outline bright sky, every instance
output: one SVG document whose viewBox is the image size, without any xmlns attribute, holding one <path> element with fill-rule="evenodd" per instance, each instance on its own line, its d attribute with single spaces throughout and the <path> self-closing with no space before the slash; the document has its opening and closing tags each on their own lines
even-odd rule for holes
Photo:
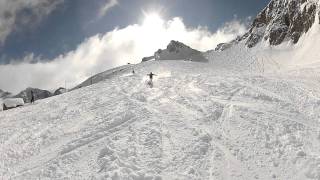
<svg viewBox="0 0 320 180">
<path fill-rule="evenodd" d="M 63 84 L 65 80 L 70 81 L 72 85 L 78 83 L 92 74 L 129 62 L 135 63 L 140 61 L 145 56 L 149 56 L 159 48 L 164 48 L 172 40 L 178 40 L 192 47 L 203 51 L 213 49 L 219 43 L 229 41 L 245 32 L 252 18 L 268 4 L 268 0 L 131 0 L 17 0 L 1 0 L 0 5 L 0 65 L 0 89 L 17 92 L 27 87 L 54 88 Z M 13 76 L 9 78 L 5 77 L 8 73 Z M 21 72 L 26 75 L 21 78 Z"/>
</svg>

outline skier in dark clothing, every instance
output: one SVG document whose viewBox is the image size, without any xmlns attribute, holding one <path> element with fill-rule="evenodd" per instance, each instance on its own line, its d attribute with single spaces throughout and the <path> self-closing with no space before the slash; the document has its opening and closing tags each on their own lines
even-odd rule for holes
<svg viewBox="0 0 320 180">
<path fill-rule="evenodd" d="M 34 104 L 35 98 L 34 97 L 34 93 L 35 92 L 31 91 L 31 104 Z"/>
<path fill-rule="evenodd" d="M 151 71 L 149 75 L 148 73 L 148 75 L 150 79 L 148 83 L 148 84 L 152 89 L 153 85 L 153 76 L 157 76 L 157 75 L 152 73 Z"/>
<path fill-rule="evenodd" d="M 153 76 L 157 76 L 157 75 L 152 73 L 151 71 L 149 75 L 148 73 L 148 75 L 150 79 L 151 82 L 153 80 Z"/>
</svg>

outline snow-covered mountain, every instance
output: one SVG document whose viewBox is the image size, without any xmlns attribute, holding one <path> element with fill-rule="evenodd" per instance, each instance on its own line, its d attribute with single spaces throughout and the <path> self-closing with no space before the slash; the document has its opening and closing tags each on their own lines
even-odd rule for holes
<svg viewBox="0 0 320 180">
<path fill-rule="evenodd" d="M 160 49 L 156 52 L 155 53 L 155 60 L 182 60 L 200 62 L 206 62 L 208 61 L 203 55 L 200 51 L 193 49 L 190 47 L 180 42 L 172 40 L 169 44 L 166 49 L 162 50 Z"/>
<path fill-rule="evenodd" d="M 319 62 L 320 56 L 319 52 L 320 42 L 320 20 L 319 13 L 320 9 L 318 0 L 272 0 L 254 20 L 249 31 L 243 36 L 239 37 L 228 43 L 219 44 L 214 51 L 205 52 L 205 56 L 210 60 L 209 62 L 214 63 L 218 66 L 226 67 L 230 66 L 240 70 L 252 72 L 253 71 L 263 72 L 270 71 L 277 72 L 302 66 L 308 66 L 315 65 Z"/>
<path fill-rule="evenodd" d="M 316 18 L 320 18 L 319 13 L 319 0 L 272 0 L 269 4 L 257 17 L 254 21 L 250 30 L 247 35 L 246 44 L 249 47 L 253 47 L 262 40 L 268 41 L 270 45 L 278 45 L 286 41 L 290 41 L 295 44 L 299 41 L 300 37 L 305 33 L 307 33 L 315 22 Z"/>
<path fill-rule="evenodd" d="M 247 47 L 251 48 L 256 46 L 259 43 L 263 41 L 270 45 L 274 46 L 279 45 L 284 42 L 290 42 L 294 44 L 297 44 L 301 37 L 306 33 L 308 33 L 311 28 L 315 23 L 319 23 L 320 15 L 319 0 L 271 0 L 267 7 L 262 10 L 254 20 L 248 33 L 243 36 L 238 38 L 230 43 L 223 43 L 219 45 L 216 49 L 218 51 L 224 50 L 242 41 L 244 41 Z"/>
</svg>

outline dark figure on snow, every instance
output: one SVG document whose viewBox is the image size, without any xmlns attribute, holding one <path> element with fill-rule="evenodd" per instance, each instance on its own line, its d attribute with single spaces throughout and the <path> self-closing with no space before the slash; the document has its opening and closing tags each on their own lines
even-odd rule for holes
<svg viewBox="0 0 320 180">
<path fill-rule="evenodd" d="M 150 74 L 147 75 L 149 76 L 151 83 L 153 79 L 153 76 L 157 76 L 157 75 L 152 73 L 151 71 Z"/>
<path fill-rule="evenodd" d="M 148 73 L 148 75 L 150 79 L 148 83 L 148 84 L 152 89 L 153 85 L 153 76 L 157 76 L 157 75 L 152 73 L 151 71 L 149 75 Z"/>
<path fill-rule="evenodd" d="M 34 93 L 35 92 L 31 91 L 31 104 L 34 104 L 35 100 Z"/>
</svg>

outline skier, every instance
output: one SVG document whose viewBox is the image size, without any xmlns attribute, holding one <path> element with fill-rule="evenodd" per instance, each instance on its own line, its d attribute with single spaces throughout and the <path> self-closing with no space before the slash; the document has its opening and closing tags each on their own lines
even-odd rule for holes
<svg viewBox="0 0 320 180">
<path fill-rule="evenodd" d="M 157 75 L 152 73 L 151 71 L 149 75 L 148 73 L 148 75 L 150 79 L 148 83 L 148 84 L 152 89 L 153 85 L 153 76 L 157 76 Z"/>
<path fill-rule="evenodd" d="M 35 100 L 34 96 L 34 92 L 32 90 L 31 93 L 31 104 L 34 104 Z"/>
</svg>

